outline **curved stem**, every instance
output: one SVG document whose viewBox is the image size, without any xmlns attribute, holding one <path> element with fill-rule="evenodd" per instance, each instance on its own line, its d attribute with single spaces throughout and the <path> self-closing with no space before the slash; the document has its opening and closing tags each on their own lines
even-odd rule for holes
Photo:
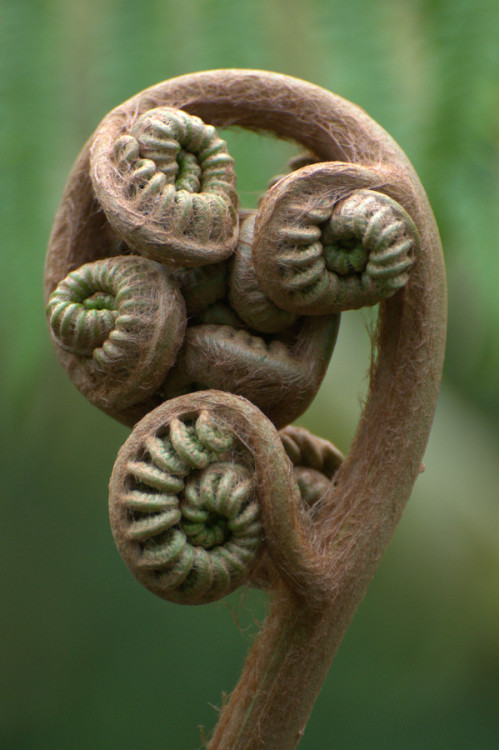
<svg viewBox="0 0 499 750">
<path fill-rule="evenodd" d="M 372 578 L 397 524 L 418 473 L 432 419 L 441 373 L 445 326 L 445 286 L 438 244 L 430 252 L 426 245 L 426 263 L 419 263 L 413 273 L 407 290 L 386 303 L 381 313 L 378 361 L 371 377 L 370 394 L 350 454 L 335 476 L 335 485 L 323 502 L 321 544 L 326 549 L 331 595 L 327 606 L 319 613 L 290 598 L 276 598 L 267 621 L 247 661 L 240 681 L 222 715 L 209 750 L 247 749 L 262 747 L 289 750 L 296 747 L 316 697 L 340 642 Z"/>
<path fill-rule="evenodd" d="M 265 625 L 246 662 L 242 676 L 221 716 L 209 746 L 210 750 L 252 750 L 256 748 L 277 748 L 284 750 L 295 748 L 302 736 L 311 710 L 348 623 L 340 607 L 334 608 L 333 603 L 322 611 L 312 610 L 283 591 L 275 596 Z"/>
</svg>

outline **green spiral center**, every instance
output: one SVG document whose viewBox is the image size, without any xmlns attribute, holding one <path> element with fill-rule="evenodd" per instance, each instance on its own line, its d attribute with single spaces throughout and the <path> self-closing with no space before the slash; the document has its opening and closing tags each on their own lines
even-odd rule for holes
<svg viewBox="0 0 499 750">
<path fill-rule="evenodd" d="M 115 296 L 99 291 L 82 300 L 83 307 L 88 310 L 116 310 Z"/>
<path fill-rule="evenodd" d="M 350 227 L 340 218 L 334 215 L 322 228 L 321 240 L 323 244 L 323 251 L 327 269 L 341 276 L 345 276 L 355 273 L 362 273 L 368 260 L 368 251 L 362 243 L 362 239 L 354 229 Z"/>
<path fill-rule="evenodd" d="M 249 473 L 243 465 L 220 462 L 212 464 L 199 475 L 192 477 L 186 482 L 184 502 L 182 506 L 182 517 L 181 527 L 192 544 L 209 549 L 222 545 L 231 538 L 236 527 L 235 519 L 240 515 L 243 506 L 249 502 L 252 489 L 252 484 Z"/>
<path fill-rule="evenodd" d="M 50 296 L 46 311 L 52 332 L 63 349 L 81 356 L 91 356 L 94 350 L 101 346 L 106 340 L 115 326 L 116 320 L 119 315 L 115 296 L 109 288 L 105 265 L 88 264 L 69 274 Z"/>
<path fill-rule="evenodd" d="M 201 184 L 202 171 L 195 154 L 188 152 L 181 148 L 177 156 L 178 172 L 175 181 L 175 186 L 177 190 L 185 190 L 191 193 L 196 193 L 200 192 Z"/>
<path fill-rule="evenodd" d="M 218 424 L 208 412 L 202 411 L 195 420 L 172 417 L 167 433 L 148 437 L 145 441 L 143 458 L 127 463 L 128 488 L 123 499 L 126 522 L 126 537 L 141 570 L 150 572 L 151 580 L 165 598 L 183 602 L 202 600 L 210 601 L 227 593 L 241 583 L 254 559 L 262 540 L 262 526 L 252 473 L 245 458 L 246 452 L 226 427 Z"/>
</svg>

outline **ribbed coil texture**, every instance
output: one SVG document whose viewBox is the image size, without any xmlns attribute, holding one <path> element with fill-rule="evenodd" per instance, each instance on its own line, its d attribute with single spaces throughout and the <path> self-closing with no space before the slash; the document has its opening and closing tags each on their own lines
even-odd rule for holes
<svg viewBox="0 0 499 750">
<path fill-rule="evenodd" d="M 219 138 L 214 128 L 206 124 L 199 118 L 175 109 L 161 107 L 149 111 L 138 119 L 129 134 L 121 136 L 116 142 L 114 148 L 114 158 L 120 172 L 126 176 L 128 196 L 133 202 L 135 210 L 142 210 L 149 218 L 161 222 L 165 216 L 177 235 L 187 232 L 201 242 L 207 242 L 223 233 L 227 221 L 235 222 L 237 199 L 235 188 L 236 181 L 233 160 L 227 151 L 225 141 Z"/>
<path fill-rule="evenodd" d="M 144 456 L 127 464 L 129 490 L 119 500 L 126 510 L 125 544 L 134 546 L 132 553 L 139 574 L 146 577 L 146 585 L 164 598 L 183 603 L 202 603 L 222 597 L 244 581 L 262 539 L 262 528 L 253 478 L 249 466 L 237 458 L 242 449 L 228 429 L 220 427 L 208 412 L 202 411 L 196 419 L 183 420 L 176 417 L 171 420 L 165 433 L 148 437 L 144 444 Z"/>
<path fill-rule="evenodd" d="M 111 258 L 84 265 L 64 278 L 50 297 L 46 310 L 51 330 L 58 344 L 65 350 L 76 355 L 91 357 L 102 370 L 107 371 L 120 367 L 120 363 L 138 359 L 140 355 L 140 333 L 145 324 L 149 328 L 155 309 L 153 303 L 157 294 L 158 270 L 156 264 L 132 256 L 124 258 Z"/>
<path fill-rule="evenodd" d="M 402 207 L 386 195 L 371 190 L 358 190 L 335 206 L 333 211 L 320 207 L 307 212 L 306 217 L 292 226 L 288 225 L 279 230 L 279 251 L 278 260 L 282 286 L 289 298 L 300 303 L 315 304 L 326 294 L 333 299 L 334 305 L 329 311 L 353 309 L 372 304 L 390 296 L 406 284 L 419 247 L 419 235 L 412 220 Z"/>
</svg>

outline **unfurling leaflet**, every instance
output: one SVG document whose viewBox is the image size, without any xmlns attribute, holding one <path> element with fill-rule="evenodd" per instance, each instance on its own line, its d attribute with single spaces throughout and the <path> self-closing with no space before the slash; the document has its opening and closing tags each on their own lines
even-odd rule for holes
<svg viewBox="0 0 499 750">
<path fill-rule="evenodd" d="M 254 458 L 228 425 L 211 412 L 201 408 L 184 416 L 166 415 L 145 434 L 138 427 L 139 439 L 134 432 L 120 452 L 111 480 L 110 511 L 113 534 L 124 560 L 137 578 L 148 588 L 163 598 L 180 603 L 205 603 L 223 597 L 247 579 L 262 542 L 263 534 L 254 469 Z"/>
<path fill-rule="evenodd" d="M 420 238 L 414 222 L 402 206 L 385 194 L 372 190 L 355 190 L 349 196 L 330 205 L 323 193 L 303 199 L 292 190 L 288 199 L 283 188 L 280 211 L 268 217 L 263 224 L 256 226 L 253 255 L 256 276 L 263 290 L 277 306 L 290 312 L 302 314 L 328 314 L 373 305 L 391 296 L 406 284 L 420 248 Z"/>
<path fill-rule="evenodd" d="M 238 214 L 238 199 L 235 187 L 236 179 L 233 162 L 224 142 L 211 125 L 207 125 L 199 118 L 169 107 L 160 107 L 151 110 L 139 117 L 128 132 L 118 137 L 109 154 L 100 143 L 98 134 L 94 145 L 93 180 L 96 193 L 113 228 L 135 252 L 172 266 L 190 267 L 221 261 L 232 253 L 237 242 Z"/>
<path fill-rule="evenodd" d="M 173 364 L 183 339 L 186 324 L 185 305 L 177 284 L 165 268 L 150 260 L 134 256 L 117 256 L 86 264 L 74 271 L 61 281 L 50 297 L 46 309 L 47 316 L 54 344 L 59 351 L 59 355 L 73 382 L 91 402 L 106 410 L 123 409 L 146 398 L 156 390 Z"/>
</svg>

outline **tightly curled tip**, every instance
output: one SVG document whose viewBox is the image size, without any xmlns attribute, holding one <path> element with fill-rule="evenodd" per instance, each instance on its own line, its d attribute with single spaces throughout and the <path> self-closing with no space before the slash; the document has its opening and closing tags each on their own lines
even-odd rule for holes
<svg viewBox="0 0 499 750">
<path fill-rule="evenodd" d="M 324 496 L 330 488 L 330 481 L 340 466 L 344 458 L 341 452 L 331 443 L 314 435 L 304 428 L 288 426 L 279 432 L 285 450 L 294 467 L 294 475 L 299 488 L 303 503 L 313 510 L 319 499 Z"/>
<path fill-rule="evenodd" d="M 359 190 L 336 205 L 330 220 L 323 228 L 322 238 L 327 271 L 335 275 L 338 294 L 336 304 L 346 309 L 375 304 L 393 294 L 407 283 L 410 272 L 416 260 L 420 245 L 419 234 L 410 216 L 397 202 L 384 194 L 369 190 Z"/>
<path fill-rule="evenodd" d="M 226 258 L 233 252 L 237 239 L 238 224 L 236 182 L 233 160 L 213 127 L 204 123 L 200 118 L 169 107 L 160 107 L 148 111 L 136 120 L 129 133 L 119 136 L 109 153 L 103 153 L 98 134 L 93 149 L 93 180 L 96 194 L 113 227 L 135 251 L 169 265 L 191 267 L 217 262 Z"/>
<path fill-rule="evenodd" d="M 51 330 L 56 340 L 63 349 L 74 354 L 91 356 L 95 348 L 102 346 L 115 326 L 119 313 L 117 309 L 115 295 L 109 293 L 109 275 L 102 265 L 97 268 L 86 265 L 66 277 L 51 295 L 46 308 L 46 312 Z"/>
<path fill-rule="evenodd" d="M 383 193 L 368 189 L 356 189 L 347 197 L 327 205 L 327 195 L 318 188 L 317 199 L 312 196 L 305 200 L 292 184 L 288 197 L 282 184 L 279 208 L 274 214 L 268 209 L 266 217 L 258 227 L 258 234 L 254 244 L 253 257 L 256 274 L 261 287 L 277 306 L 290 312 L 310 315 L 336 313 L 346 310 L 373 305 L 391 296 L 406 284 L 420 248 L 420 240 L 417 228 L 409 215 L 401 205 Z"/>
<path fill-rule="evenodd" d="M 184 303 L 176 284 L 159 265 L 147 259 L 134 256 L 117 256 L 84 265 L 61 281 L 50 297 L 47 306 L 47 316 L 53 339 L 63 364 L 74 383 L 91 402 L 106 410 L 123 409 L 144 399 L 155 391 L 174 362 L 182 341 L 186 323 Z"/>
<path fill-rule="evenodd" d="M 161 597 L 179 603 L 197 604 L 210 602 L 228 594 L 247 579 L 262 542 L 263 534 L 257 488 L 254 477 L 254 459 L 229 426 L 212 410 L 191 408 L 188 415 L 176 414 L 165 404 L 169 412 L 145 434 L 139 425 L 120 452 L 111 481 L 110 510 L 113 533 L 123 558 L 136 577 L 148 588 Z"/>
</svg>

